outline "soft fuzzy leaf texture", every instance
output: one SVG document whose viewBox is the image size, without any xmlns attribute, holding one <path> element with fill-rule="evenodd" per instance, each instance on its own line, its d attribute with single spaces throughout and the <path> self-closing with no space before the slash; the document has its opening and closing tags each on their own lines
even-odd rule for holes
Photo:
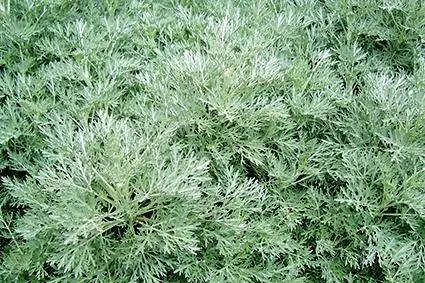
<svg viewBox="0 0 425 283">
<path fill-rule="evenodd" d="M 425 276 L 425 4 L 419 0 L 215 0 L 103 0 L 2 0 L 0 6 L 0 282 L 272 282 L 424 282 Z"/>
</svg>

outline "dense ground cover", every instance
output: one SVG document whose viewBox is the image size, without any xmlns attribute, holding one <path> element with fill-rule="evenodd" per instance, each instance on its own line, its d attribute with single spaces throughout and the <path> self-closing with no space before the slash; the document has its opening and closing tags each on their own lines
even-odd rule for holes
<svg viewBox="0 0 425 283">
<path fill-rule="evenodd" d="M 0 9 L 0 282 L 424 282 L 425 269 L 425 5 L 418 0 L 286 0 L 219 1 L 197 0 L 165 1 L 75 0 L 2 0 Z"/>
</svg>

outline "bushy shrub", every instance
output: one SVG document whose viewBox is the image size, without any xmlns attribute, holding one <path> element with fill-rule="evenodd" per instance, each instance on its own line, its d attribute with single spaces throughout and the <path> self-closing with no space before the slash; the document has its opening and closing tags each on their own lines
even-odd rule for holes
<svg viewBox="0 0 425 283">
<path fill-rule="evenodd" d="M 418 0 L 191 1 L 45 0 L 37 1 L 0 1 L 0 282 L 421 282 L 425 277 L 425 67 L 424 54 L 425 6 Z"/>
</svg>

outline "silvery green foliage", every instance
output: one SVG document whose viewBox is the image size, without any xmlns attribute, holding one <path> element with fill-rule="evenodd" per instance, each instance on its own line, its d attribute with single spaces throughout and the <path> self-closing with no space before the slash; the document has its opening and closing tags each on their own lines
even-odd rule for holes
<svg viewBox="0 0 425 283">
<path fill-rule="evenodd" d="M 122 1 L 18 0 L 0 2 L 0 281 L 10 282 L 420 282 L 425 276 L 425 190 L 425 116 L 424 5 L 418 0 L 380 1 L 371 0 L 223 1 Z"/>
</svg>

